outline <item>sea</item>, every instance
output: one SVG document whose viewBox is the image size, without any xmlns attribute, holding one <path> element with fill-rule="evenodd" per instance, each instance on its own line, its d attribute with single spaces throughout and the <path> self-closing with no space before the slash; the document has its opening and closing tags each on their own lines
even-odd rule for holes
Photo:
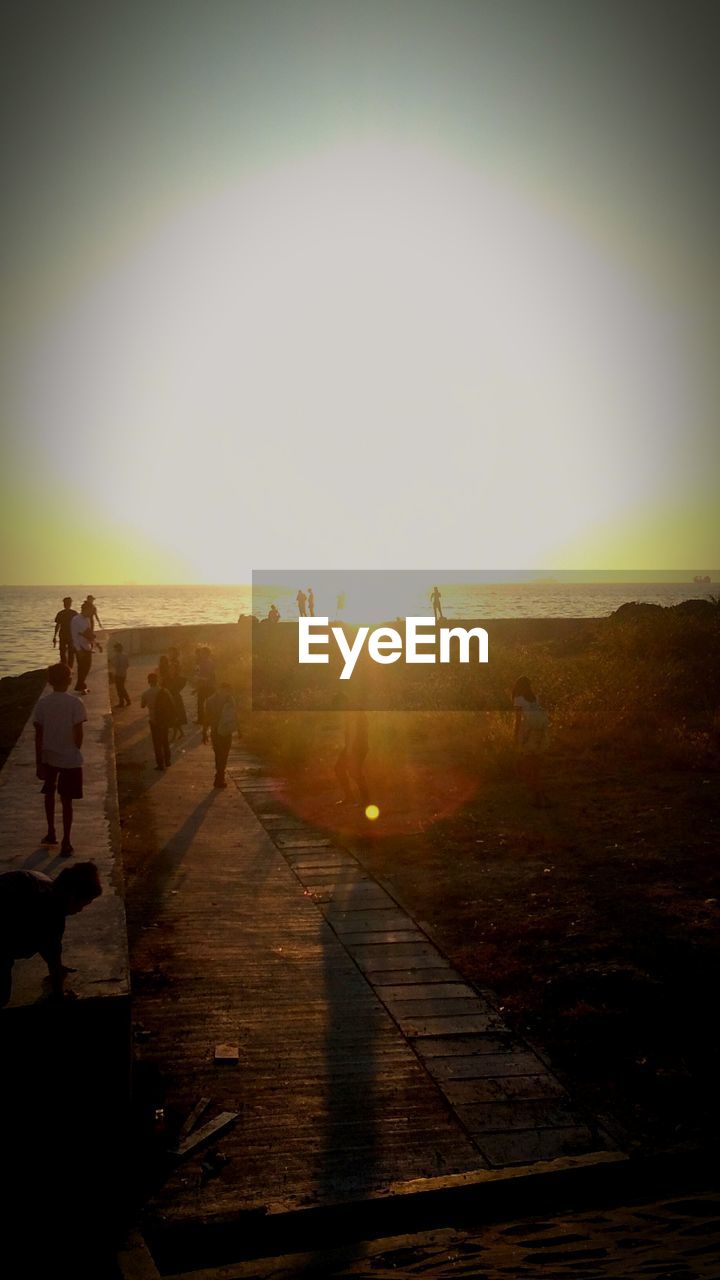
<svg viewBox="0 0 720 1280">
<path fill-rule="evenodd" d="M 89 585 L 77 586 L 0 586 L 0 678 L 43 667 L 57 658 L 52 646 L 55 614 L 62 608 L 62 597 L 70 594 L 77 609 L 88 593 L 93 593 L 103 629 L 205 623 L 235 623 L 240 615 L 253 612 L 252 588 L 248 585 Z M 444 615 L 449 618 L 477 619 L 535 617 L 606 617 L 626 601 L 644 601 L 669 606 L 691 598 L 706 598 L 720 591 L 717 573 L 711 583 L 677 582 L 568 582 L 546 581 L 503 583 L 440 583 Z M 291 588 L 274 592 L 282 617 L 297 616 Z M 420 614 L 431 614 L 426 597 L 415 606 Z"/>
</svg>

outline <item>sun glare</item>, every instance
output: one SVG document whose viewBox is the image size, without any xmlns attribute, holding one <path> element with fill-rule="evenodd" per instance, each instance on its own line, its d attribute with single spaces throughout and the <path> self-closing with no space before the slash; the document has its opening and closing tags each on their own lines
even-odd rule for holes
<svg viewBox="0 0 720 1280">
<path fill-rule="evenodd" d="M 237 581 L 239 564 L 287 563 L 289 527 L 296 559 L 359 567 L 386 557 L 386 530 L 393 528 L 393 559 L 406 565 L 457 564 L 482 546 L 484 563 L 539 565 L 558 542 L 637 503 L 639 479 L 646 494 L 662 491 L 672 472 L 674 427 L 690 410 L 681 346 L 646 282 L 618 255 L 598 248 L 563 210 L 551 213 L 524 191 L 430 147 L 368 143 L 325 150 L 248 176 L 236 185 L 174 212 L 153 236 L 84 288 L 39 331 L 19 389 L 29 451 L 53 436 L 74 441 L 53 463 L 73 485 L 80 455 L 86 490 L 101 495 L 108 525 L 131 520 L 140 540 L 183 558 L 191 580 Z M 398 503 L 466 514 L 463 522 L 415 519 L 406 531 L 398 527 Z M 367 489 L 375 513 L 359 540 L 347 501 Z M 107 484 L 107 440 L 121 441 Z"/>
</svg>

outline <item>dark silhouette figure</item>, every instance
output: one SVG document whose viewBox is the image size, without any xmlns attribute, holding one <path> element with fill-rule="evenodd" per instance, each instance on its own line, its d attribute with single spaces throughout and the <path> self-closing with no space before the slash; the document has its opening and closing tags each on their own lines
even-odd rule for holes
<svg viewBox="0 0 720 1280">
<path fill-rule="evenodd" d="M 281 616 L 279 611 L 274 603 L 272 603 L 268 612 L 267 619 L 270 623 L 275 623 L 279 622 Z"/>
<path fill-rule="evenodd" d="M 73 816 L 73 801 L 83 797 L 82 751 L 83 725 L 87 718 L 86 710 L 81 699 L 68 692 L 72 676 L 69 667 L 64 664 L 55 664 L 48 669 L 48 679 L 53 692 L 38 699 L 32 717 L 35 731 L 36 775 L 43 783 L 47 831 L 40 844 L 57 845 L 55 826 L 55 800 L 56 790 L 60 797 L 62 810 L 63 836 L 60 852 L 65 857 L 74 852 L 70 839 Z"/>
<path fill-rule="evenodd" d="M 166 687 L 159 684 L 157 672 L 150 672 L 147 677 L 148 688 L 142 694 L 141 705 L 148 709 L 150 731 L 155 755 L 157 770 L 163 770 L 171 765 L 171 757 L 169 741 L 169 732 L 174 722 L 175 714 L 173 702 L 170 692 Z"/>
<path fill-rule="evenodd" d="M 369 796 L 363 768 L 368 751 L 368 721 L 366 711 L 348 709 L 345 694 L 338 697 L 338 706 L 343 709 L 343 728 L 344 736 L 343 747 L 336 761 L 335 774 L 343 789 L 343 798 L 340 803 L 349 805 L 356 802 L 351 783 L 355 785 L 359 796 L 359 802 L 363 808 L 367 807 Z"/>
<path fill-rule="evenodd" d="M 87 605 L 87 615 L 90 619 L 92 629 L 95 629 L 96 622 L 98 630 L 102 630 L 102 625 L 97 610 L 94 596 L 89 593 L 80 609 L 84 611 Z"/>
<path fill-rule="evenodd" d="M 207 743 L 209 728 L 215 761 L 215 769 L 214 788 L 224 789 L 227 785 L 225 775 L 233 733 L 237 727 L 236 714 L 236 705 L 233 698 L 231 685 L 227 682 L 222 682 L 217 691 L 206 700 L 204 710 L 203 743 Z"/>
<path fill-rule="evenodd" d="M 117 705 L 120 709 L 131 704 L 131 700 L 127 692 L 126 685 L 127 674 L 129 666 L 129 658 L 124 652 L 122 643 L 116 642 L 113 646 L 113 655 L 110 660 L 118 700 Z"/>
<path fill-rule="evenodd" d="M 544 789 L 542 764 L 546 743 L 549 720 L 546 711 L 539 703 L 528 678 L 523 676 L 516 681 L 512 691 L 512 699 L 515 710 L 514 745 L 520 754 L 521 768 L 534 804 L 539 807 L 545 807 L 548 802 Z"/>
<path fill-rule="evenodd" d="M 299 616 L 303 617 L 307 616 L 306 605 L 307 607 L 307 597 L 305 593 L 302 589 L 299 589 L 296 598 Z"/>
<path fill-rule="evenodd" d="M 170 692 L 173 699 L 175 710 L 175 724 L 171 741 L 184 737 L 183 727 L 187 722 L 187 713 L 182 695 L 182 691 L 188 682 L 182 672 L 177 648 L 171 647 L 168 651 L 168 665 L 165 683 Z"/>
<path fill-rule="evenodd" d="M 4 1006 L 10 998 L 14 960 L 38 954 L 47 962 L 52 996 L 73 996 L 72 992 L 64 989 L 65 978 L 72 971 L 62 964 L 62 941 L 67 916 L 79 913 L 102 893 L 97 867 L 91 862 L 80 862 L 62 870 L 54 880 L 37 871 L 16 870 L 0 875 L 0 1006 Z"/>
<path fill-rule="evenodd" d="M 72 619 L 77 616 L 77 611 L 71 608 L 72 604 L 72 598 L 66 596 L 63 600 L 63 609 L 56 614 L 55 621 L 55 626 L 52 643 L 55 648 L 59 643 L 59 652 L 60 662 L 72 668 L 74 660 L 74 652 L 71 629 Z"/>
<path fill-rule="evenodd" d="M 315 610 L 315 602 L 313 588 L 309 586 L 307 596 L 308 613 L 311 618 L 315 616 L 314 608 Z"/>
<path fill-rule="evenodd" d="M 197 699 L 197 716 L 196 723 L 202 725 L 204 721 L 204 707 L 205 701 L 216 689 L 216 679 L 215 666 L 210 648 L 206 646 L 199 646 L 196 650 L 195 680 Z"/>
<path fill-rule="evenodd" d="M 443 618 L 442 611 L 441 594 L 437 585 L 435 585 L 431 594 L 430 598 L 434 613 L 435 622 L 437 622 Z"/>
</svg>

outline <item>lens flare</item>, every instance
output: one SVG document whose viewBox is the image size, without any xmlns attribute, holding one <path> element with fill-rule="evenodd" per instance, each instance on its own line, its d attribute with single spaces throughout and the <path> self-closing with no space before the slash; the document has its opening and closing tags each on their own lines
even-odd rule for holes
<svg viewBox="0 0 720 1280">
<path fill-rule="evenodd" d="M 379 816 L 380 811 L 377 805 L 373 804 L 369 804 L 365 809 L 365 815 L 368 820 L 375 821 Z"/>
</svg>

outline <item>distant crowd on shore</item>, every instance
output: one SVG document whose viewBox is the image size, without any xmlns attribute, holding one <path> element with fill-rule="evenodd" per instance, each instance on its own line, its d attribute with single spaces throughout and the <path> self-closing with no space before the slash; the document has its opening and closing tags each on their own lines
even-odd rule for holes
<svg viewBox="0 0 720 1280">
<path fill-rule="evenodd" d="M 306 590 L 299 588 L 295 598 L 297 609 L 298 617 L 315 617 L 315 596 L 313 588 L 309 586 Z M 442 603 L 441 592 L 436 584 L 430 593 L 429 597 L 434 616 L 436 622 L 445 620 L 442 611 Z M 282 617 L 274 601 L 270 606 L 264 622 L 278 623 Z M 346 602 L 346 593 L 340 593 L 336 596 L 335 605 L 336 614 L 339 618 L 345 610 Z M 243 621 L 244 615 L 240 615 L 239 621 Z"/>
</svg>

